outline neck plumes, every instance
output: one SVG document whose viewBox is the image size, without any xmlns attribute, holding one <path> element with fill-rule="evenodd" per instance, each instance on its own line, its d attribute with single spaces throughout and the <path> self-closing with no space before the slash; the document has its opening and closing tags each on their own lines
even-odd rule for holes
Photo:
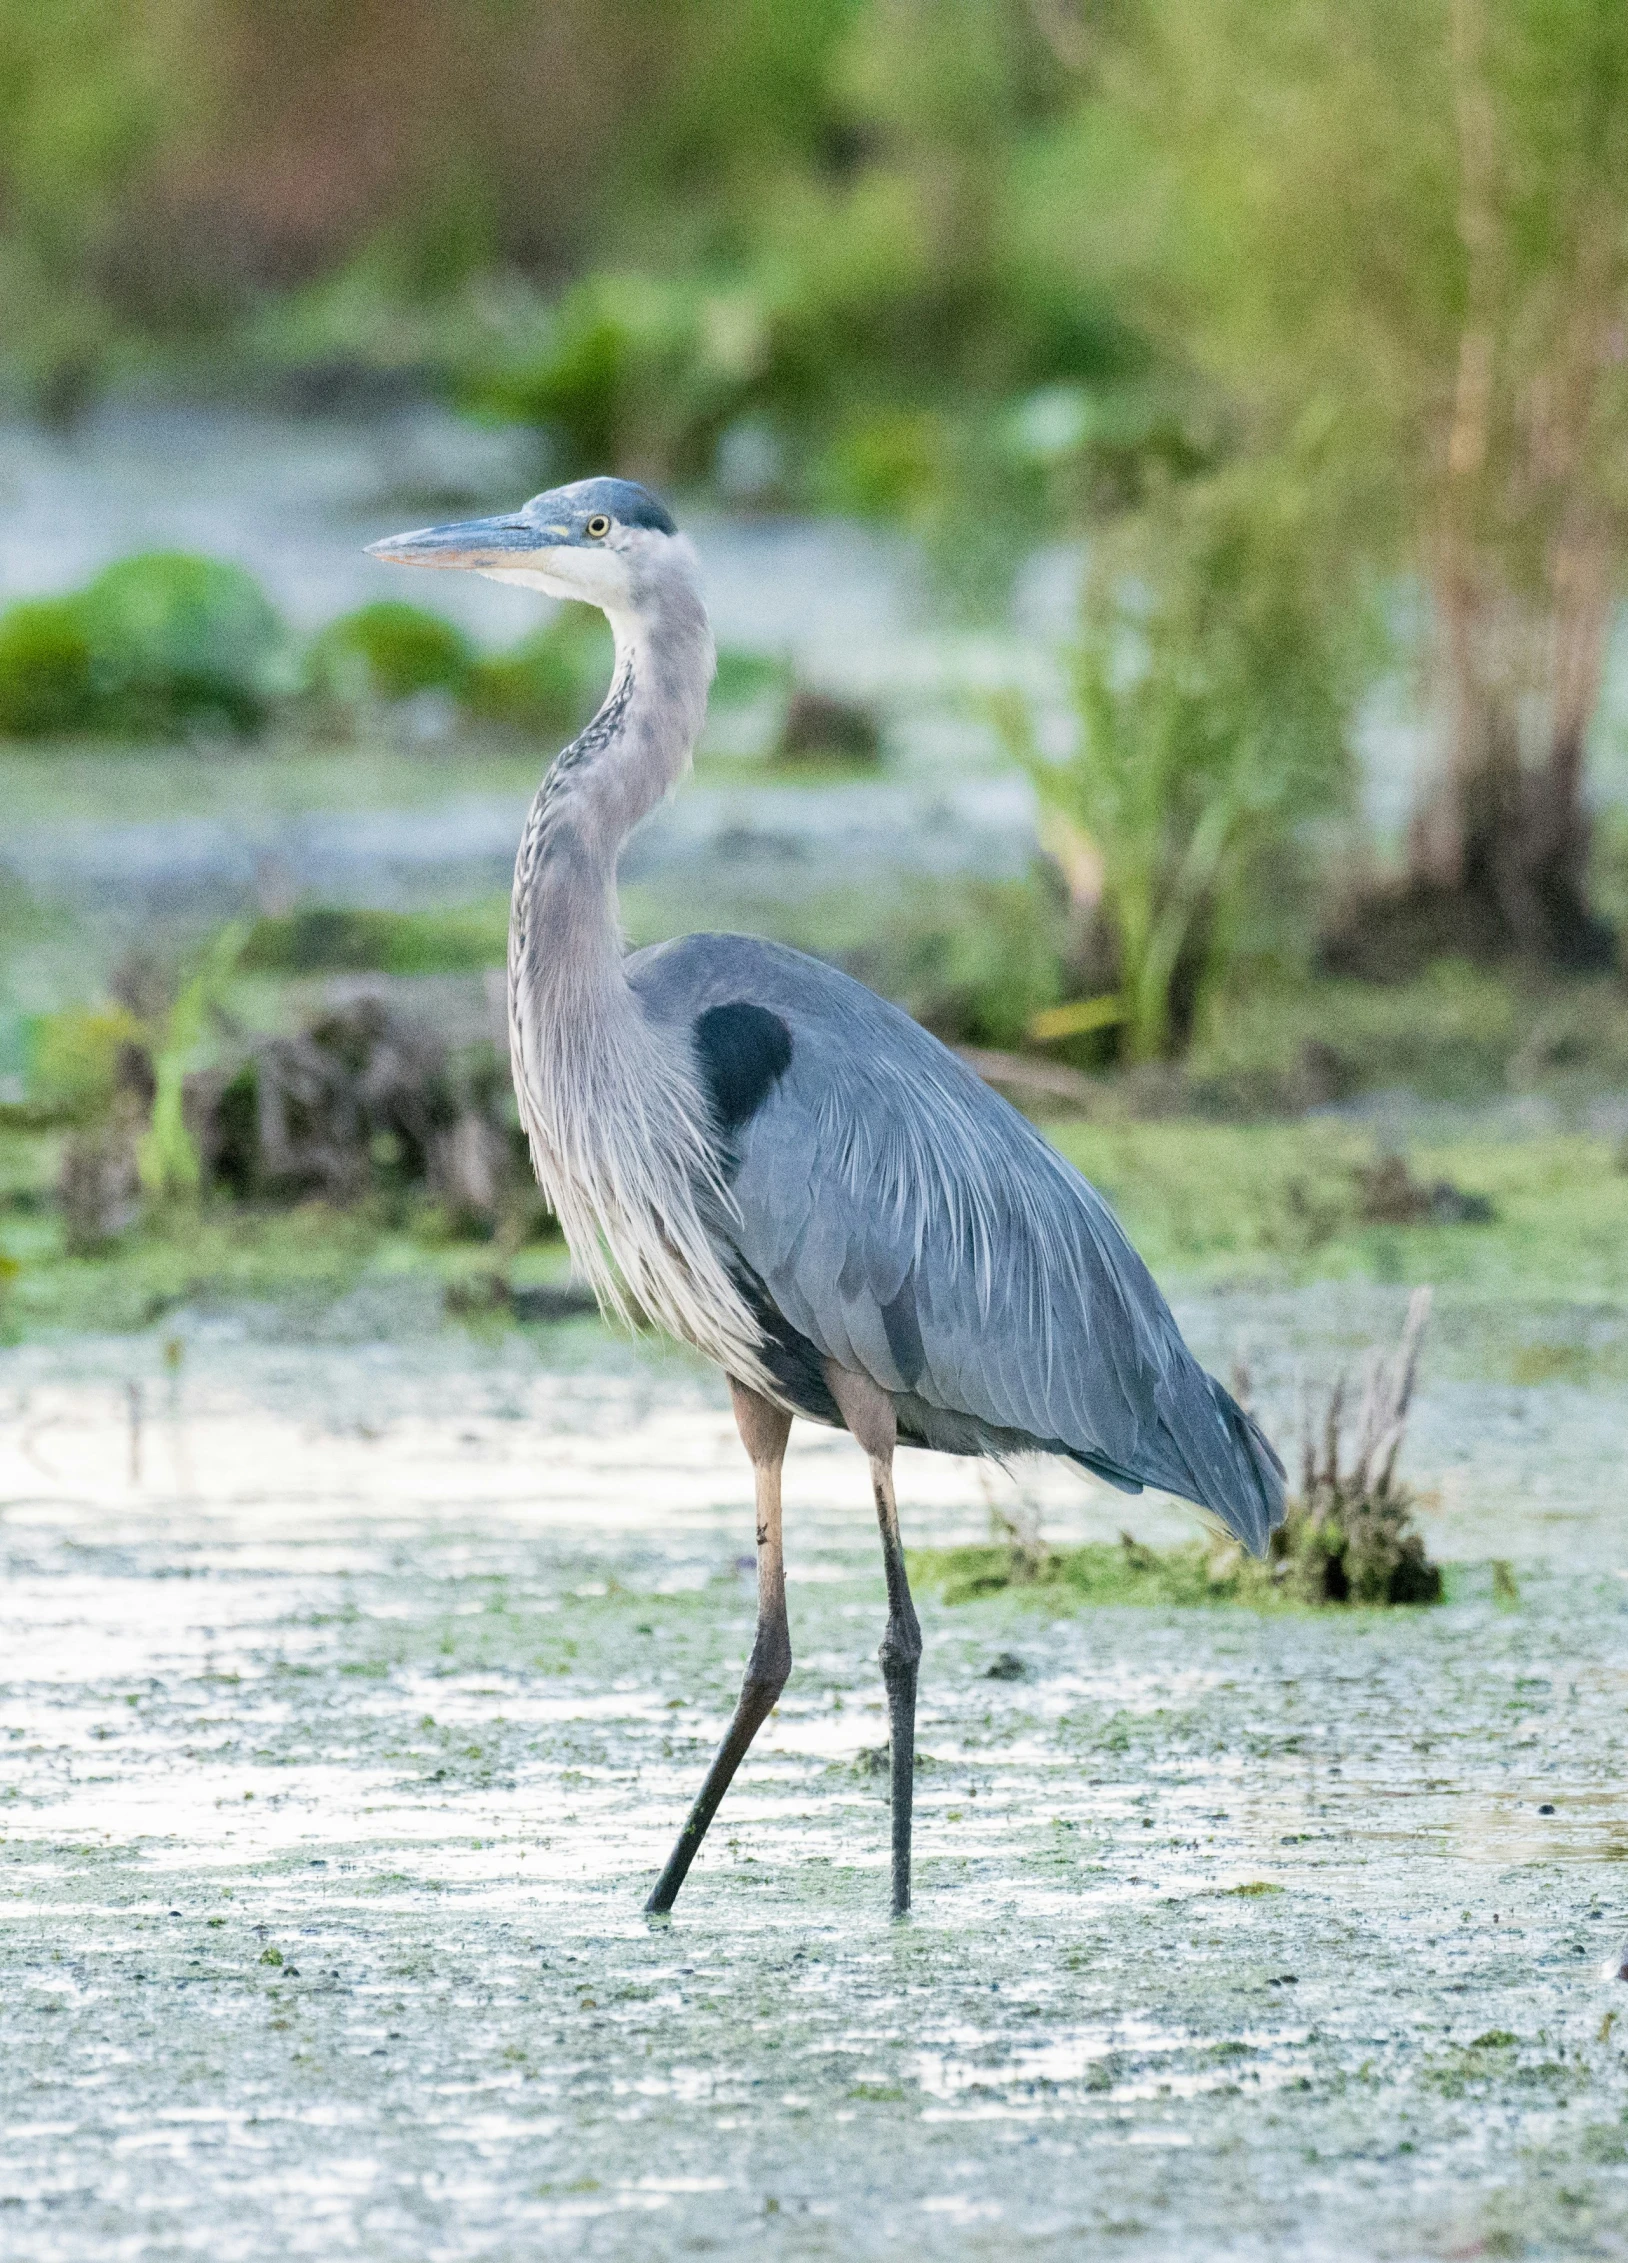
<svg viewBox="0 0 1628 2263">
<path fill-rule="evenodd" d="M 609 1311 L 626 1320 L 631 1302 L 747 1382 L 757 1379 L 757 1332 L 703 1222 L 727 1206 L 707 1104 L 697 1080 L 688 1034 L 650 1023 L 626 980 L 616 894 L 616 860 L 626 836 L 683 776 L 702 725 L 715 658 L 710 630 L 689 562 L 675 558 L 661 588 L 624 614 L 611 614 L 617 656 L 612 683 L 600 711 L 552 765 L 532 805 L 516 864 L 509 945 L 509 1018 L 513 1074 L 539 1183 L 560 1221 L 575 1262 Z"/>
</svg>

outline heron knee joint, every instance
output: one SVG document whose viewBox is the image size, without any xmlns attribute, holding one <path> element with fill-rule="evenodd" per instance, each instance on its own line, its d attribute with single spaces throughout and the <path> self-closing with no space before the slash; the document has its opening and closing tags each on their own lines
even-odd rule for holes
<svg viewBox="0 0 1628 2263">
<path fill-rule="evenodd" d="M 923 1646 L 920 1624 L 907 1594 L 901 1600 L 901 1607 L 890 1609 L 882 1641 L 883 1654 L 892 1653 L 913 1662 L 921 1657 Z"/>
<path fill-rule="evenodd" d="M 879 1652 L 885 1678 L 913 1676 L 921 1658 L 923 1647 L 919 1627 L 907 1625 L 890 1625 L 883 1637 Z"/>
<path fill-rule="evenodd" d="M 760 1708 L 764 1714 L 774 1708 L 790 1676 L 784 1673 L 759 1674 L 749 1673 L 743 1686 L 743 1700 L 752 1708 Z"/>
<path fill-rule="evenodd" d="M 768 1693 L 771 1702 L 777 1699 L 789 1678 L 792 1662 L 789 1642 L 783 1640 L 777 1643 L 772 1641 L 755 1645 L 747 1666 L 745 1681 L 746 1692 L 753 1697 Z"/>
</svg>

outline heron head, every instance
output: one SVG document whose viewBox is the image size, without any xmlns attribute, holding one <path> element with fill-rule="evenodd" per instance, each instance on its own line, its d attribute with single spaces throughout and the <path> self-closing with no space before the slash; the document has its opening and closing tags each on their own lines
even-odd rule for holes
<svg viewBox="0 0 1628 2263">
<path fill-rule="evenodd" d="M 615 613 L 637 605 L 640 589 L 677 538 L 677 527 L 662 503 L 636 482 L 598 476 L 539 494 L 512 514 L 431 527 L 370 544 L 370 555 L 392 564 L 470 570 L 499 581 L 535 588 L 553 597 L 576 599 Z"/>
</svg>

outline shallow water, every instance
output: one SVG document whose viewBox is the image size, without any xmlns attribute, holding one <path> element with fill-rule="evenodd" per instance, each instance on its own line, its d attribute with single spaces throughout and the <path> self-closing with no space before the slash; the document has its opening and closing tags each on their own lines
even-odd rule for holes
<svg viewBox="0 0 1628 2263">
<path fill-rule="evenodd" d="M 181 1328 L 178 1366 L 155 1337 L 18 1348 L 0 1358 L 0 1880 L 0 2249 L 8 2258 L 266 2254 L 328 2255 L 810 2256 L 1209 2255 L 1622 2254 L 1628 2239 L 1628 1992 L 1598 1974 L 1627 1924 L 1628 1802 L 1619 1761 L 1628 1675 L 1628 1555 L 1616 1490 L 1628 1418 L 1619 1398 L 1546 1384 L 1522 1392 L 1526 1428 L 1565 1438 L 1586 1400 L 1595 1486 L 1569 1464 L 1564 1525 L 1533 1503 L 1494 1388 L 1451 1369 L 1427 1391 L 1412 1455 L 1451 1599 L 1435 1613 L 1301 1618 L 1134 1608 L 1062 1617 L 1011 1598 L 952 1610 L 926 1600 L 916 1914 L 886 1921 L 879 1580 L 863 1465 L 848 1441 L 799 1427 L 786 1474 L 795 1672 L 666 1925 L 639 1908 L 731 1704 L 752 1620 L 747 1473 L 716 1383 L 677 1358 L 607 1348 L 594 1332 L 314 1343 L 253 1328 Z M 1253 1306 L 1193 1299 L 1183 1318 L 1215 1354 L 1248 1322 L 1272 1393 L 1374 1317 L 1329 1292 Z M 905 1454 L 899 1477 L 911 1541 L 983 1537 L 993 1479 L 956 1464 Z M 1050 1535 L 1179 1537 L 1186 1512 L 1036 1476 Z M 1490 1555 L 1516 1561 L 1519 1602 L 1494 1600 Z M 1003 1650 L 1024 1660 L 1024 1679 L 988 1677 Z"/>
</svg>

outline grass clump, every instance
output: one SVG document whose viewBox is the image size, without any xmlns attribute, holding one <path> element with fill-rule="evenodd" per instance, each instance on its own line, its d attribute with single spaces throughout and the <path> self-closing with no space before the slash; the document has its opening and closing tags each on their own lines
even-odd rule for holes
<svg viewBox="0 0 1628 2263">
<path fill-rule="evenodd" d="M 1347 1378 L 1338 1377 L 1319 1421 L 1306 1408 L 1302 1429 L 1301 1485 L 1282 1526 L 1272 1535 L 1267 1564 L 1289 1593 L 1309 1604 L 1418 1604 L 1439 1602 L 1443 1589 L 1441 1569 L 1429 1561 L 1422 1536 L 1414 1527 L 1412 1496 L 1395 1474 L 1417 1373 L 1418 1353 L 1431 1302 L 1431 1291 L 1421 1287 L 1412 1297 L 1400 1345 L 1394 1355 L 1373 1355 L 1369 1361 L 1349 1459 L 1346 1453 Z"/>
<path fill-rule="evenodd" d="M 0 736 L 21 739 L 44 737 L 86 728 L 92 721 L 95 695 L 92 646 L 81 602 L 71 597 L 15 603 L 0 619 Z"/>
<path fill-rule="evenodd" d="M 154 552 L 126 559 L 110 567 L 89 586 L 82 601 L 91 645 L 96 726 L 137 736 L 178 736 L 197 726 L 249 733 L 264 725 L 277 693 L 285 687 L 286 639 L 279 618 L 250 574 L 230 563 L 174 552 Z"/>
</svg>

